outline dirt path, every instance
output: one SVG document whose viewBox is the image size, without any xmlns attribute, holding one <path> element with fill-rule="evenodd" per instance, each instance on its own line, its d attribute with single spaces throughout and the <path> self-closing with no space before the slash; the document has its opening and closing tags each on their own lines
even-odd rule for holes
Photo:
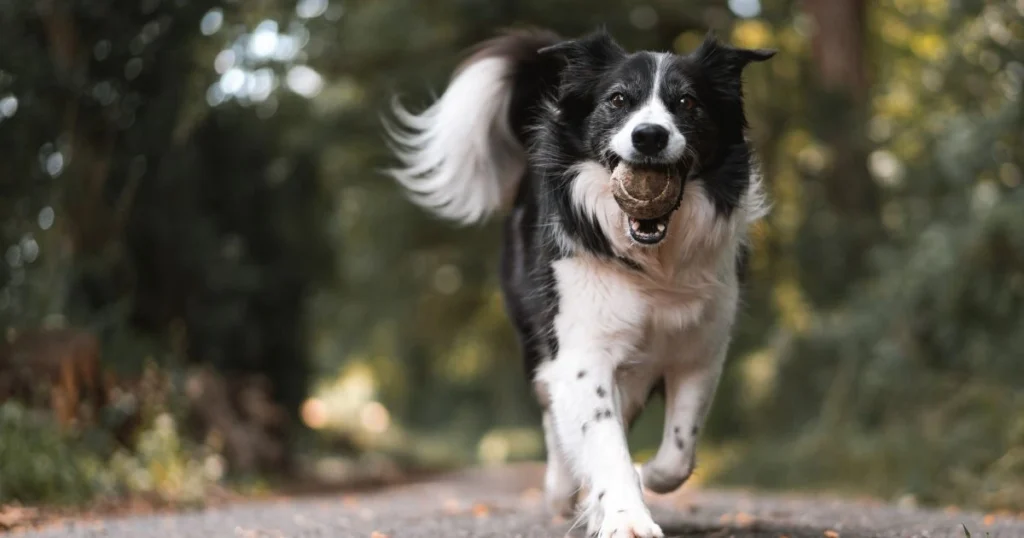
<svg viewBox="0 0 1024 538">
<path fill-rule="evenodd" d="M 531 464 L 492 469 L 470 470 L 425 482 L 354 495 L 330 496 L 268 502 L 249 502 L 196 513 L 137 517 L 96 522 L 78 522 L 20 535 L 28 537 L 179 538 L 454 538 L 459 537 L 560 538 L 570 530 L 570 523 L 555 521 L 545 515 L 539 487 L 542 469 Z M 683 489 L 680 493 L 650 498 L 655 516 L 668 535 L 680 537 L 787 538 L 893 538 L 897 537 L 966 538 L 965 525 L 973 538 L 1024 538 L 1024 519 L 906 509 L 876 503 L 843 501 L 821 498 L 756 495 L 740 492 Z M 572 536 L 583 536 L 581 528 L 572 532 Z"/>
</svg>

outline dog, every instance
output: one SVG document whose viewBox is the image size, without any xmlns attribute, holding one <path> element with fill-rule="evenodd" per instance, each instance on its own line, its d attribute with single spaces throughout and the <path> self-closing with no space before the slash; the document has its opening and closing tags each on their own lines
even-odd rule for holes
<svg viewBox="0 0 1024 538">
<path fill-rule="evenodd" d="M 776 51 L 730 47 L 709 32 L 697 49 L 685 55 L 653 51 L 628 52 L 603 28 L 571 40 L 544 29 L 506 31 L 474 47 L 457 67 L 442 95 L 421 113 L 410 112 L 396 97 L 383 121 L 387 142 L 399 164 L 386 170 L 410 200 L 441 218 L 466 226 L 504 212 L 504 234 L 500 275 L 503 294 L 540 407 L 548 459 L 543 486 L 550 509 L 586 522 L 588 535 L 648 538 L 664 536 L 644 501 L 644 489 L 664 494 L 680 487 L 694 470 L 696 442 L 719 382 L 736 315 L 749 226 L 768 213 L 744 111 L 741 75 L 748 64 L 769 60 Z M 674 210 L 658 219 L 639 220 L 626 215 L 612 194 L 612 170 L 622 162 L 631 167 L 668 167 L 683 184 Z M 640 466 L 633 465 L 626 439 L 628 429 L 650 396 L 662 392 L 666 407 L 663 438 L 654 458 Z"/>
</svg>

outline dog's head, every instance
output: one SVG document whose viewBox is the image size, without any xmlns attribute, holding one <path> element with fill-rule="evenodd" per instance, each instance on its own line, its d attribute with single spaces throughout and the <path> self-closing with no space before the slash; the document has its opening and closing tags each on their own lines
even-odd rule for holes
<svg viewBox="0 0 1024 538">
<path fill-rule="evenodd" d="M 682 183 L 721 161 L 724 149 L 743 140 L 746 121 L 743 109 L 742 70 L 750 63 L 770 59 L 776 51 L 735 48 L 721 43 L 710 33 L 696 50 L 686 55 L 650 52 L 627 53 L 606 31 L 600 30 L 580 39 L 566 41 L 540 50 L 540 54 L 560 59 L 562 63 L 557 99 L 561 125 L 568 131 L 581 157 L 602 163 L 610 172 L 622 161 L 631 167 L 667 170 Z M 630 220 L 630 236 L 643 244 L 655 244 L 663 239 L 670 212 L 663 217 L 646 221 Z"/>
</svg>

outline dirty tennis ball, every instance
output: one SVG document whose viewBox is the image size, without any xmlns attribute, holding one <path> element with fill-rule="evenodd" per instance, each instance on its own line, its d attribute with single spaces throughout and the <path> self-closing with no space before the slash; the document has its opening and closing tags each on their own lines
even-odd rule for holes
<svg viewBox="0 0 1024 538">
<path fill-rule="evenodd" d="M 635 168 L 621 162 L 613 170 L 611 177 L 613 184 L 613 196 L 620 208 L 630 217 L 640 220 L 656 219 L 665 216 L 674 209 L 678 201 L 682 186 L 682 182 L 679 177 L 667 168 L 663 169 Z"/>
</svg>

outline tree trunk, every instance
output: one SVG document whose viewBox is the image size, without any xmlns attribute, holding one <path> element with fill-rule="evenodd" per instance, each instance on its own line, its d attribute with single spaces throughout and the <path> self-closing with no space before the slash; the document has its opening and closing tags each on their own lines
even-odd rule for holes
<svg viewBox="0 0 1024 538">
<path fill-rule="evenodd" d="M 810 235 L 809 249 L 802 254 L 802 266 L 813 270 L 814 277 L 808 291 L 813 301 L 821 306 L 830 305 L 843 298 L 853 284 L 869 270 L 867 252 L 880 238 L 880 204 L 878 188 L 869 174 L 867 163 L 870 147 L 866 129 L 869 111 L 867 106 L 870 86 L 866 58 L 866 13 L 864 0 L 805 0 L 804 9 L 813 21 L 812 52 L 815 86 L 810 90 L 809 109 L 810 127 L 817 140 L 828 148 L 829 164 L 820 176 L 812 180 L 804 192 L 817 193 L 821 200 L 807 199 L 809 210 L 805 233 Z"/>
</svg>

